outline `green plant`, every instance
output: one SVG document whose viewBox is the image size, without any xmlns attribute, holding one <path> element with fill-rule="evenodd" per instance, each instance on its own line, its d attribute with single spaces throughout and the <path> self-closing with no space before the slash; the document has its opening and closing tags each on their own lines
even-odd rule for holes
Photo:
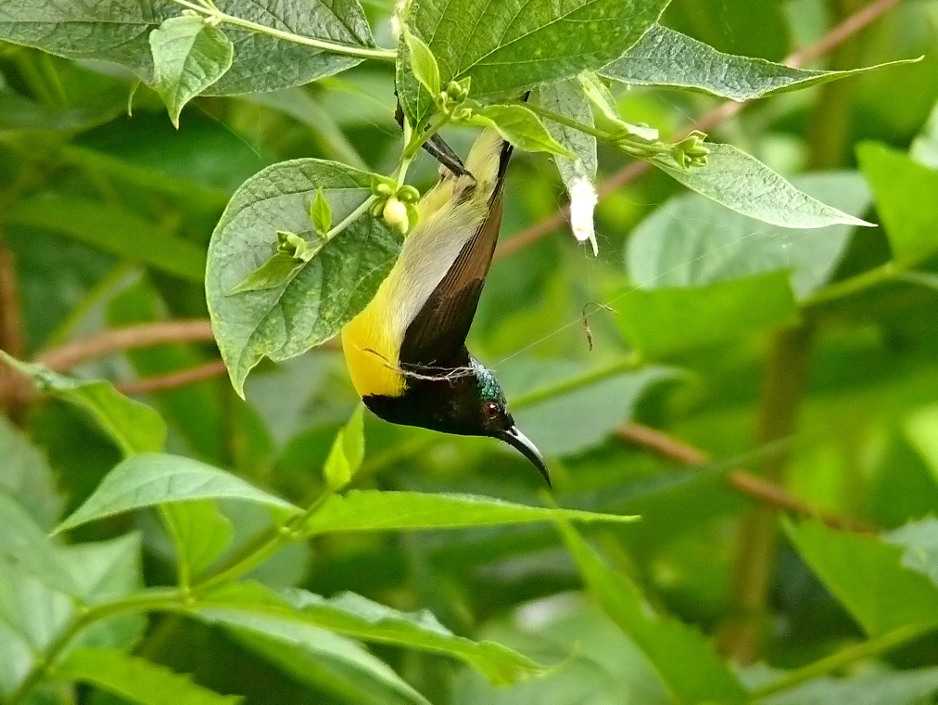
<svg viewBox="0 0 938 705">
<path fill-rule="evenodd" d="M 10 420 L 0 420 L 0 698 L 5 702 L 218 702 L 246 693 L 252 702 L 650 702 L 919 702 L 938 691 L 931 637 L 938 608 L 934 559 L 935 464 L 934 257 L 938 251 L 934 119 L 915 136 L 935 98 L 932 60 L 867 72 L 856 65 L 899 63 L 925 46 L 914 31 L 865 62 L 840 50 L 835 71 L 808 70 L 720 51 L 690 34 L 779 56 L 788 30 L 817 34 L 823 16 L 729 1 L 716 33 L 692 0 L 492 3 L 414 0 L 395 8 L 338 0 L 305 3 L 187 0 L 78 4 L 0 0 L 0 187 L 0 399 Z M 571 199 L 572 231 L 602 257 L 578 259 L 563 241 L 505 259 L 559 224 L 535 161 L 516 160 L 505 227 L 548 215 L 547 224 L 505 241 L 475 328 L 476 349 L 497 364 L 518 415 L 552 460 L 558 492 L 549 501 L 491 445 L 366 421 L 328 341 L 374 293 L 414 219 L 415 188 L 431 178 L 420 146 L 440 130 L 461 147 L 464 126 L 496 128 L 521 151 L 547 153 Z M 811 96 L 760 102 L 739 120 L 676 128 L 676 116 L 718 98 L 746 101 L 814 87 Z M 881 0 L 814 46 L 823 54 L 897 3 Z M 935 3 L 896 10 L 898 26 L 927 28 Z M 656 205 L 673 187 L 666 179 L 634 180 L 645 164 L 693 191 Z M 857 170 L 836 129 L 852 120 L 860 137 Z M 788 172 L 798 162 L 829 170 L 787 181 L 762 161 Z M 630 186 L 597 221 L 593 206 L 625 180 Z M 824 521 L 784 521 L 780 540 L 778 509 Z M 608 258 L 629 232 L 623 268 Z M 107 378 L 129 393 L 150 393 L 151 407 L 123 396 Z M 402 131 L 393 124 L 395 87 L 404 118 Z M 214 377 L 225 370 L 244 403 Z M 598 176 L 634 157 L 624 176 Z M 861 78 L 873 98 L 850 98 Z M 662 102 L 660 86 L 686 92 Z"/>
</svg>

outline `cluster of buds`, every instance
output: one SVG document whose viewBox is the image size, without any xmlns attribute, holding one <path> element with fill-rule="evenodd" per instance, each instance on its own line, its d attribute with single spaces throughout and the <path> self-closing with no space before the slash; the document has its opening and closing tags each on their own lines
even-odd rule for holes
<svg viewBox="0 0 938 705">
<path fill-rule="evenodd" d="M 415 205 L 419 199 L 420 195 L 416 188 L 407 184 L 397 187 L 390 180 L 376 179 L 372 186 L 372 193 L 376 200 L 371 209 L 371 215 L 376 218 L 382 218 L 387 225 L 405 234 L 416 224 L 417 216 Z"/>
<path fill-rule="evenodd" d="M 468 96 L 469 92 L 471 77 L 467 77 L 459 81 L 451 80 L 446 87 L 446 89 L 440 92 L 438 100 L 441 113 L 453 121 L 463 121 L 469 119 L 472 114 L 472 110 L 464 105 Z"/>
<path fill-rule="evenodd" d="M 671 146 L 670 153 L 673 158 L 678 164 L 684 168 L 706 166 L 710 150 L 704 143 L 707 136 L 705 133 L 695 130 L 690 133 L 682 140 Z"/>
</svg>

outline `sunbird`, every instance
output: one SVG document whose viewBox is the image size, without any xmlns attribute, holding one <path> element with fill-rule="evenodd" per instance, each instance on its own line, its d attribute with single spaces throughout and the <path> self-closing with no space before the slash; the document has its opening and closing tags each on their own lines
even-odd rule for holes
<svg viewBox="0 0 938 705">
<path fill-rule="evenodd" d="M 494 252 L 501 225 L 504 178 L 513 147 L 492 130 L 484 130 L 476 140 L 463 167 L 457 156 L 440 140 L 433 141 L 437 151 L 429 150 L 443 164 L 440 181 L 416 203 L 418 222 L 405 239 L 398 260 L 370 303 L 341 332 L 344 354 L 354 387 L 370 410 L 386 421 L 460 435 L 492 436 L 510 444 L 532 462 L 550 486 L 550 477 L 540 450 L 516 427 L 503 393 L 492 372 L 469 353 L 465 344 Z"/>
</svg>

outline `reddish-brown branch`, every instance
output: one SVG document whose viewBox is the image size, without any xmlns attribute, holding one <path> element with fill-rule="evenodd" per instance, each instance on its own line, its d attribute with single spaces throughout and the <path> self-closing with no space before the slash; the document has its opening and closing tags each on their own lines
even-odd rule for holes
<svg viewBox="0 0 938 705">
<path fill-rule="evenodd" d="M 155 377 L 136 380 L 116 384 L 117 389 L 126 394 L 142 394 L 175 389 L 210 378 L 222 375 L 226 372 L 226 366 L 220 359 L 205 364 L 170 374 Z"/>
<path fill-rule="evenodd" d="M 177 342 L 211 342 L 213 339 L 210 322 L 206 319 L 194 319 L 192 320 L 178 320 L 137 325 L 109 330 L 48 350 L 37 357 L 37 361 L 41 362 L 56 370 L 62 371 L 70 369 L 83 362 L 118 352 L 161 344 Z"/>
<path fill-rule="evenodd" d="M 1 232 L 0 235 L 0 349 L 15 357 L 22 357 L 24 347 L 22 333 L 20 306 L 15 268 L 12 256 L 5 246 Z M 0 363 L 0 408 L 5 409 L 11 419 L 18 419 L 26 405 L 31 394 L 31 385 L 17 372 Z"/>
<path fill-rule="evenodd" d="M 805 503 L 775 483 L 763 479 L 745 470 L 734 470 L 727 475 L 727 483 L 735 490 L 763 504 L 798 516 L 818 518 L 832 528 L 871 533 L 878 529 L 867 523 L 850 517 L 820 511 Z M 681 441 L 659 430 L 637 423 L 628 423 L 619 430 L 618 435 L 621 439 L 661 456 L 688 466 L 699 466 L 709 461 L 708 456 L 700 450 Z"/>
<path fill-rule="evenodd" d="M 801 66 L 826 54 L 865 28 L 901 2 L 903 0 L 876 0 L 847 18 L 814 43 L 789 55 L 783 62 L 793 67 Z M 503 240 L 499 245 L 495 255 L 496 260 L 509 256 L 529 246 L 564 225 L 569 215 L 568 203 L 554 213 L 515 234 L 512 238 Z M 739 113 L 748 103 L 729 100 L 719 105 L 685 127 L 678 133 L 685 134 L 693 130 L 708 131 Z M 620 169 L 602 183 L 597 189 L 600 199 L 605 197 L 648 171 L 650 167 L 647 162 L 633 162 Z"/>
</svg>

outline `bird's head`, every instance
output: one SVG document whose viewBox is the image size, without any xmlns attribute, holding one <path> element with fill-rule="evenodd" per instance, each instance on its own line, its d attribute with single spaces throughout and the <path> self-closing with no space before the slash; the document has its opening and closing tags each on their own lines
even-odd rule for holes
<svg viewBox="0 0 938 705">
<path fill-rule="evenodd" d="M 500 386 L 492 373 L 473 357 L 469 356 L 467 365 L 437 369 L 413 369 L 405 372 L 407 380 L 405 393 L 400 397 L 365 397 L 365 402 L 377 415 L 391 422 L 422 427 L 442 432 L 461 435 L 488 436 L 502 440 L 520 451 L 537 469 L 550 486 L 550 477 L 543 457 L 535 445 L 516 426 Z"/>
</svg>

